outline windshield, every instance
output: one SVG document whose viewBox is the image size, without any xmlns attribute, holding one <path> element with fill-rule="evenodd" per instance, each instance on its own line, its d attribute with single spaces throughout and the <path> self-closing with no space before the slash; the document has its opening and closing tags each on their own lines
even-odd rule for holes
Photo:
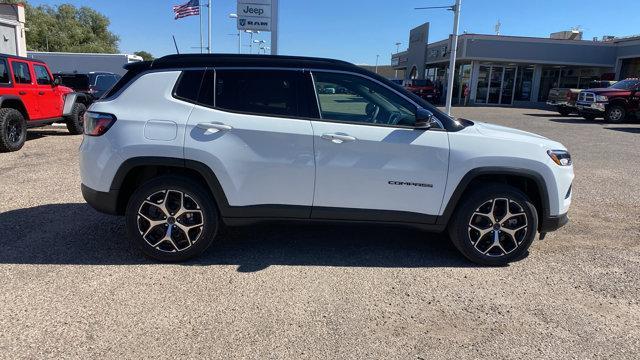
<svg viewBox="0 0 640 360">
<path fill-rule="evenodd" d="M 610 88 L 625 90 L 629 90 L 636 89 L 640 84 L 640 80 L 623 80 L 611 86 Z"/>
</svg>

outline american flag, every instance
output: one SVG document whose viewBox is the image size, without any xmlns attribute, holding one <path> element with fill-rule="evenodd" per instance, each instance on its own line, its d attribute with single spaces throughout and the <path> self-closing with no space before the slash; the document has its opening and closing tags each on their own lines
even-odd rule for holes
<svg viewBox="0 0 640 360">
<path fill-rule="evenodd" d="M 175 19 L 179 19 L 184 18 L 189 16 L 200 15 L 200 5 L 199 0 L 191 0 L 185 4 L 173 6 L 173 10 L 175 14 Z"/>
</svg>

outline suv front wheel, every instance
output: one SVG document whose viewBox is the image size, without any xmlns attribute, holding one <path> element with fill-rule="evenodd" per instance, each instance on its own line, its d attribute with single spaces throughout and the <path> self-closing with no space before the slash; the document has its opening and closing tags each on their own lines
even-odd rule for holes
<svg viewBox="0 0 640 360">
<path fill-rule="evenodd" d="M 449 229 L 449 234 L 454 245 L 470 260 L 481 265 L 496 266 L 501 266 L 524 257 L 536 235 L 538 220 L 536 209 L 527 196 L 517 189 L 507 185 L 491 184 L 474 191 L 461 205 L 457 211 Z"/>
<path fill-rule="evenodd" d="M 139 187 L 130 198 L 126 211 L 126 223 L 128 235 L 131 241 L 146 255 L 157 260 L 167 262 L 177 262 L 186 260 L 202 254 L 213 242 L 219 228 L 219 220 L 217 208 L 208 192 L 199 184 L 186 178 L 174 176 L 163 176 L 152 180 Z"/>
</svg>

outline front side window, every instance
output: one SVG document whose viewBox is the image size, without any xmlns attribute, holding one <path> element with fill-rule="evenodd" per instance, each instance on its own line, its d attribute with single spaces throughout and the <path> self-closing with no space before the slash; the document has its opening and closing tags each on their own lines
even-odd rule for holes
<svg viewBox="0 0 640 360">
<path fill-rule="evenodd" d="M 344 122 L 398 126 L 414 126 L 416 121 L 416 107 L 408 101 L 390 89 L 378 83 L 360 76 L 342 73 L 314 72 L 313 75 L 322 119 Z"/>
<path fill-rule="evenodd" d="M 9 74 L 6 61 L 4 59 L 0 59 L 0 84 L 8 84 L 10 83 Z"/>
<path fill-rule="evenodd" d="M 298 73 L 293 71 L 275 70 L 215 70 L 215 107 L 224 110 L 263 115 L 288 116 L 299 116 L 297 89 L 298 79 Z M 211 87 L 204 85 L 200 102 L 211 105 L 211 93 L 206 89 Z M 205 81 L 211 81 L 209 75 Z"/>
<path fill-rule="evenodd" d="M 12 64 L 14 79 L 17 84 L 31 84 L 31 77 L 28 64 L 24 62 L 13 62 Z"/>
<path fill-rule="evenodd" d="M 38 65 L 34 65 L 34 69 L 36 76 L 36 78 L 38 85 L 50 85 L 52 84 L 52 80 L 47 70 L 44 66 Z"/>
</svg>

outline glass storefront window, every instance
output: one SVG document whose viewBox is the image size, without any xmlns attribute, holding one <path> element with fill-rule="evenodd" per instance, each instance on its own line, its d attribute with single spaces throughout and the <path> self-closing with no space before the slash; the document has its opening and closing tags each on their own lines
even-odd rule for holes
<svg viewBox="0 0 640 360">
<path fill-rule="evenodd" d="M 622 60 L 621 74 L 620 79 L 622 80 L 628 78 L 640 78 L 640 58 L 635 58 L 633 59 L 626 59 Z"/>
<path fill-rule="evenodd" d="M 531 101 L 531 95 L 533 80 L 534 66 L 519 66 L 516 84 L 515 94 L 514 101 Z"/>
</svg>

